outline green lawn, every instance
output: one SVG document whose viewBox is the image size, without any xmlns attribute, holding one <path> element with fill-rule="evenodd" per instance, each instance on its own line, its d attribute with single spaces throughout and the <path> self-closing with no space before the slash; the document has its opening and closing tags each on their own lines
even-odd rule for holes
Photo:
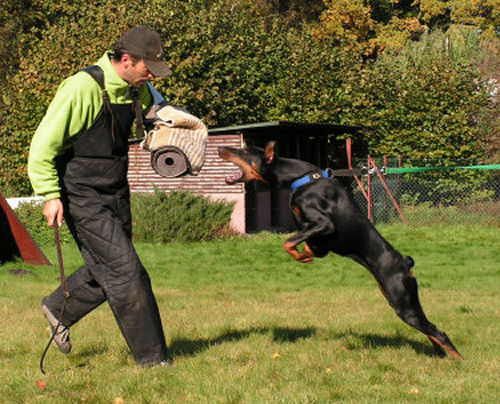
<svg viewBox="0 0 500 404">
<path fill-rule="evenodd" d="M 46 376 L 38 370 L 40 357 L 49 337 L 46 323 L 39 309 L 39 300 L 58 285 L 58 267 L 30 267 L 18 262 L 0 266 L 0 308 L 2 324 L 0 331 L 0 403 L 332 403 L 496 403 L 500 394 L 500 242 L 498 227 L 458 226 L 410 227 L 392 224 L 379 229 L 397 249 L 416 260 L 414 273 L 419 281 L 421 302 L 430 320 L 446 332 L 466 359 L 461 360 L 434 358 L 427 338 L 402 322 L 389 307 L 368 271 L 351 260 L 333 255 L 309 264 L 295 263 L 280 246 L 285 236 L 266 233 L 248 237 L 200 244 L 137 245 L 138 252 L 150 274 L 159 303 L 167 339 L 175 363 L 173 368 L 142 368 L 135 365 L 108 307 L 103 305 L 72 328 L 73 351 L 67 357 L 51 347 L 45 361 Z M 80 265 L 80 257 L 74 245 L 63 246 L 67 271 L 71 272 Z M 55 246 L 43 248 L 53 263 L 57 262 Z M 47 388 L 42 392 L 35 383 L 43 378 Z M 26 269 L 28 274 L 13 274 L 12 269 Z"/>
</svg>

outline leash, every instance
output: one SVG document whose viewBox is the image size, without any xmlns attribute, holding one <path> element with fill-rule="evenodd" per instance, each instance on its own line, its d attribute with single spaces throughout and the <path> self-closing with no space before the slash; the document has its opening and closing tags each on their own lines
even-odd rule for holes
<svg viewBox="0 0 500 404">
<path fill-rule="evenodd" d="M 65 299 L 58 319 L 58 323 L 54 330 L 48 343 L 45 348 L 40 361 L 40 370 L 42 374 L 45 374 L 43 363 L 48 350 L 59 328 L 62 324 L 61 320 L 66 306 L 67 301 L 70 296 L 69 292 L 67 288 L 62 251 L 60 238 L 58 226 L 56 219 L 53 224 L 55 236 L 55 239 L 57 250 L 59 269 L 60 273 L 61 285 Z"/>
</svg>

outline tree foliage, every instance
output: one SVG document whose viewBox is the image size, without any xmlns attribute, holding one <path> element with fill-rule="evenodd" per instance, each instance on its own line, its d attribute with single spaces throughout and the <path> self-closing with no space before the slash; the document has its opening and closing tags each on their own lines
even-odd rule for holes
<svg viewBox="0 0 500 404">
<path fill-rule="evenodd" d="M 355 122 L 367 127 L 366 132 L 373 152 L 377 154 L 401 154 L 415 161 L 430 159 L 453 162 L 461 160 L 476 161 L 482 156 L 484 150 L 476 140 L 486 135 L 478 124 L 479 116 L 489 103 L 488 83 L 480 80 L 479 72 L 463 61 L 471 51 L 467 51 L 466 46 L 460 47 L 460 51 L 450 53 L 445 46 L 445 34 L 438 32 L 428 35 L 399 52 L 383 54 L 367 68 L 354 72 L 348 88 L 350 96 L 344 111 Z"/>
<path fill-rule="evenodd" d="M 111 48 L 125 29 L 137 25 L 149 25 L 159 31 L 165 41 L 167 58 L 173 70 L 173 76 L 155 80 L 154 84 L 172 104 L 183 106 L 212 126 L 219 126 L 276 119 L 309 122 L 329 122 L 364 125 L 373 152 L 382 153 L 396 152 L 449 159 L 464 158 L 479 159 L 484 155 L 491 159 L 498 158 L 498 104 L 490 95 L 499 71 L 489 66 L 498 66 L 498 9 L 493 0 L 459 1 L 415 0 L 301 0 L 168 0 L 153 0 L 143 3 L 112 0 L 85 1 L 81 0 L 5 0 L 0 9 L 0 70 L 3 88 L 0 99 L 0 189 L 4 193 L 30 194 L 31 190 L 25 171 L 30 139 L 62 79 L 97 60 L 104 50 Z"/>
</svg>

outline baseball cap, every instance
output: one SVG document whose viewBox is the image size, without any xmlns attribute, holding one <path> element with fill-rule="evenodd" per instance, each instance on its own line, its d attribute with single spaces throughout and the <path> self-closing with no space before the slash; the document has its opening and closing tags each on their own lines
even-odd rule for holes
<svg viewBox="0 0 500 404">
<path fill-rule="evenodd" d="M 127 53 L 136 58 L 143 59 L 149 71 L 158 77 L 167 76 L 172 73 L 164 61 L 164 53 L 163 44 L 160 35 L 152 29 L 146 26 L 138 26 L 127 31 L 123 34 L 116 45 L 116 49 L 120 49 L 122 52 Z"/>
</svg>

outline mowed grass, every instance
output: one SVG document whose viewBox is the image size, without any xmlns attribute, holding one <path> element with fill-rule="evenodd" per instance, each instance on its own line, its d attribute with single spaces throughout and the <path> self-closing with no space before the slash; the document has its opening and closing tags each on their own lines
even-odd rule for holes
<svg viewBox="0 0 500 404">
<path fill-rule="evenodd" d="M 104 304 L 71 329 L 73 351 L 65 356 L 51 346 L 45 361 L 46 376 L 41 374 L 38 367 L 41 354 L 49 338 L 47 325 L 39 309 L 39 300 L 58 285 L 58 267 L 30 267 L 18 262 L 0 266 L 0 308 L 2 323 L 0 330 L 0 403 L 7 403 L 413 403 L 497 403 L 500 396 L 500 255 L 498 227 L 458 226 L 413 227 L 392 225 L 378 228 L 396 248 L 416 260 L 414 272 L 419 281 L 421 302 L 429 319 L 446 332 L 466 359 L 436 358 L 426 337 L 402 322 L 386 302 L 368 271 L 352 261 L 332 254 L 311 264 L 295 263 L 280 246 L 286 236 L 266 233 L 224 241 L 197 244 L 137 245 L 137 250 L 150 274 L 161 312 L 166 336 L 174 364 L 172 368 L 143 368 L 135 365 L 108 306 Z M 65 245 L 64 252 L 67 273 L 74 270 L 82 263 L 74 245 Z M 46 246 L 44 250 L 53 263 L 57 262 L 55 246 Z M 39 379 L 47 384 L 43 391 L 35 384 Z M 11 273 L 16 269 L 29 270 L 25 275 Z"/>
</svg>

